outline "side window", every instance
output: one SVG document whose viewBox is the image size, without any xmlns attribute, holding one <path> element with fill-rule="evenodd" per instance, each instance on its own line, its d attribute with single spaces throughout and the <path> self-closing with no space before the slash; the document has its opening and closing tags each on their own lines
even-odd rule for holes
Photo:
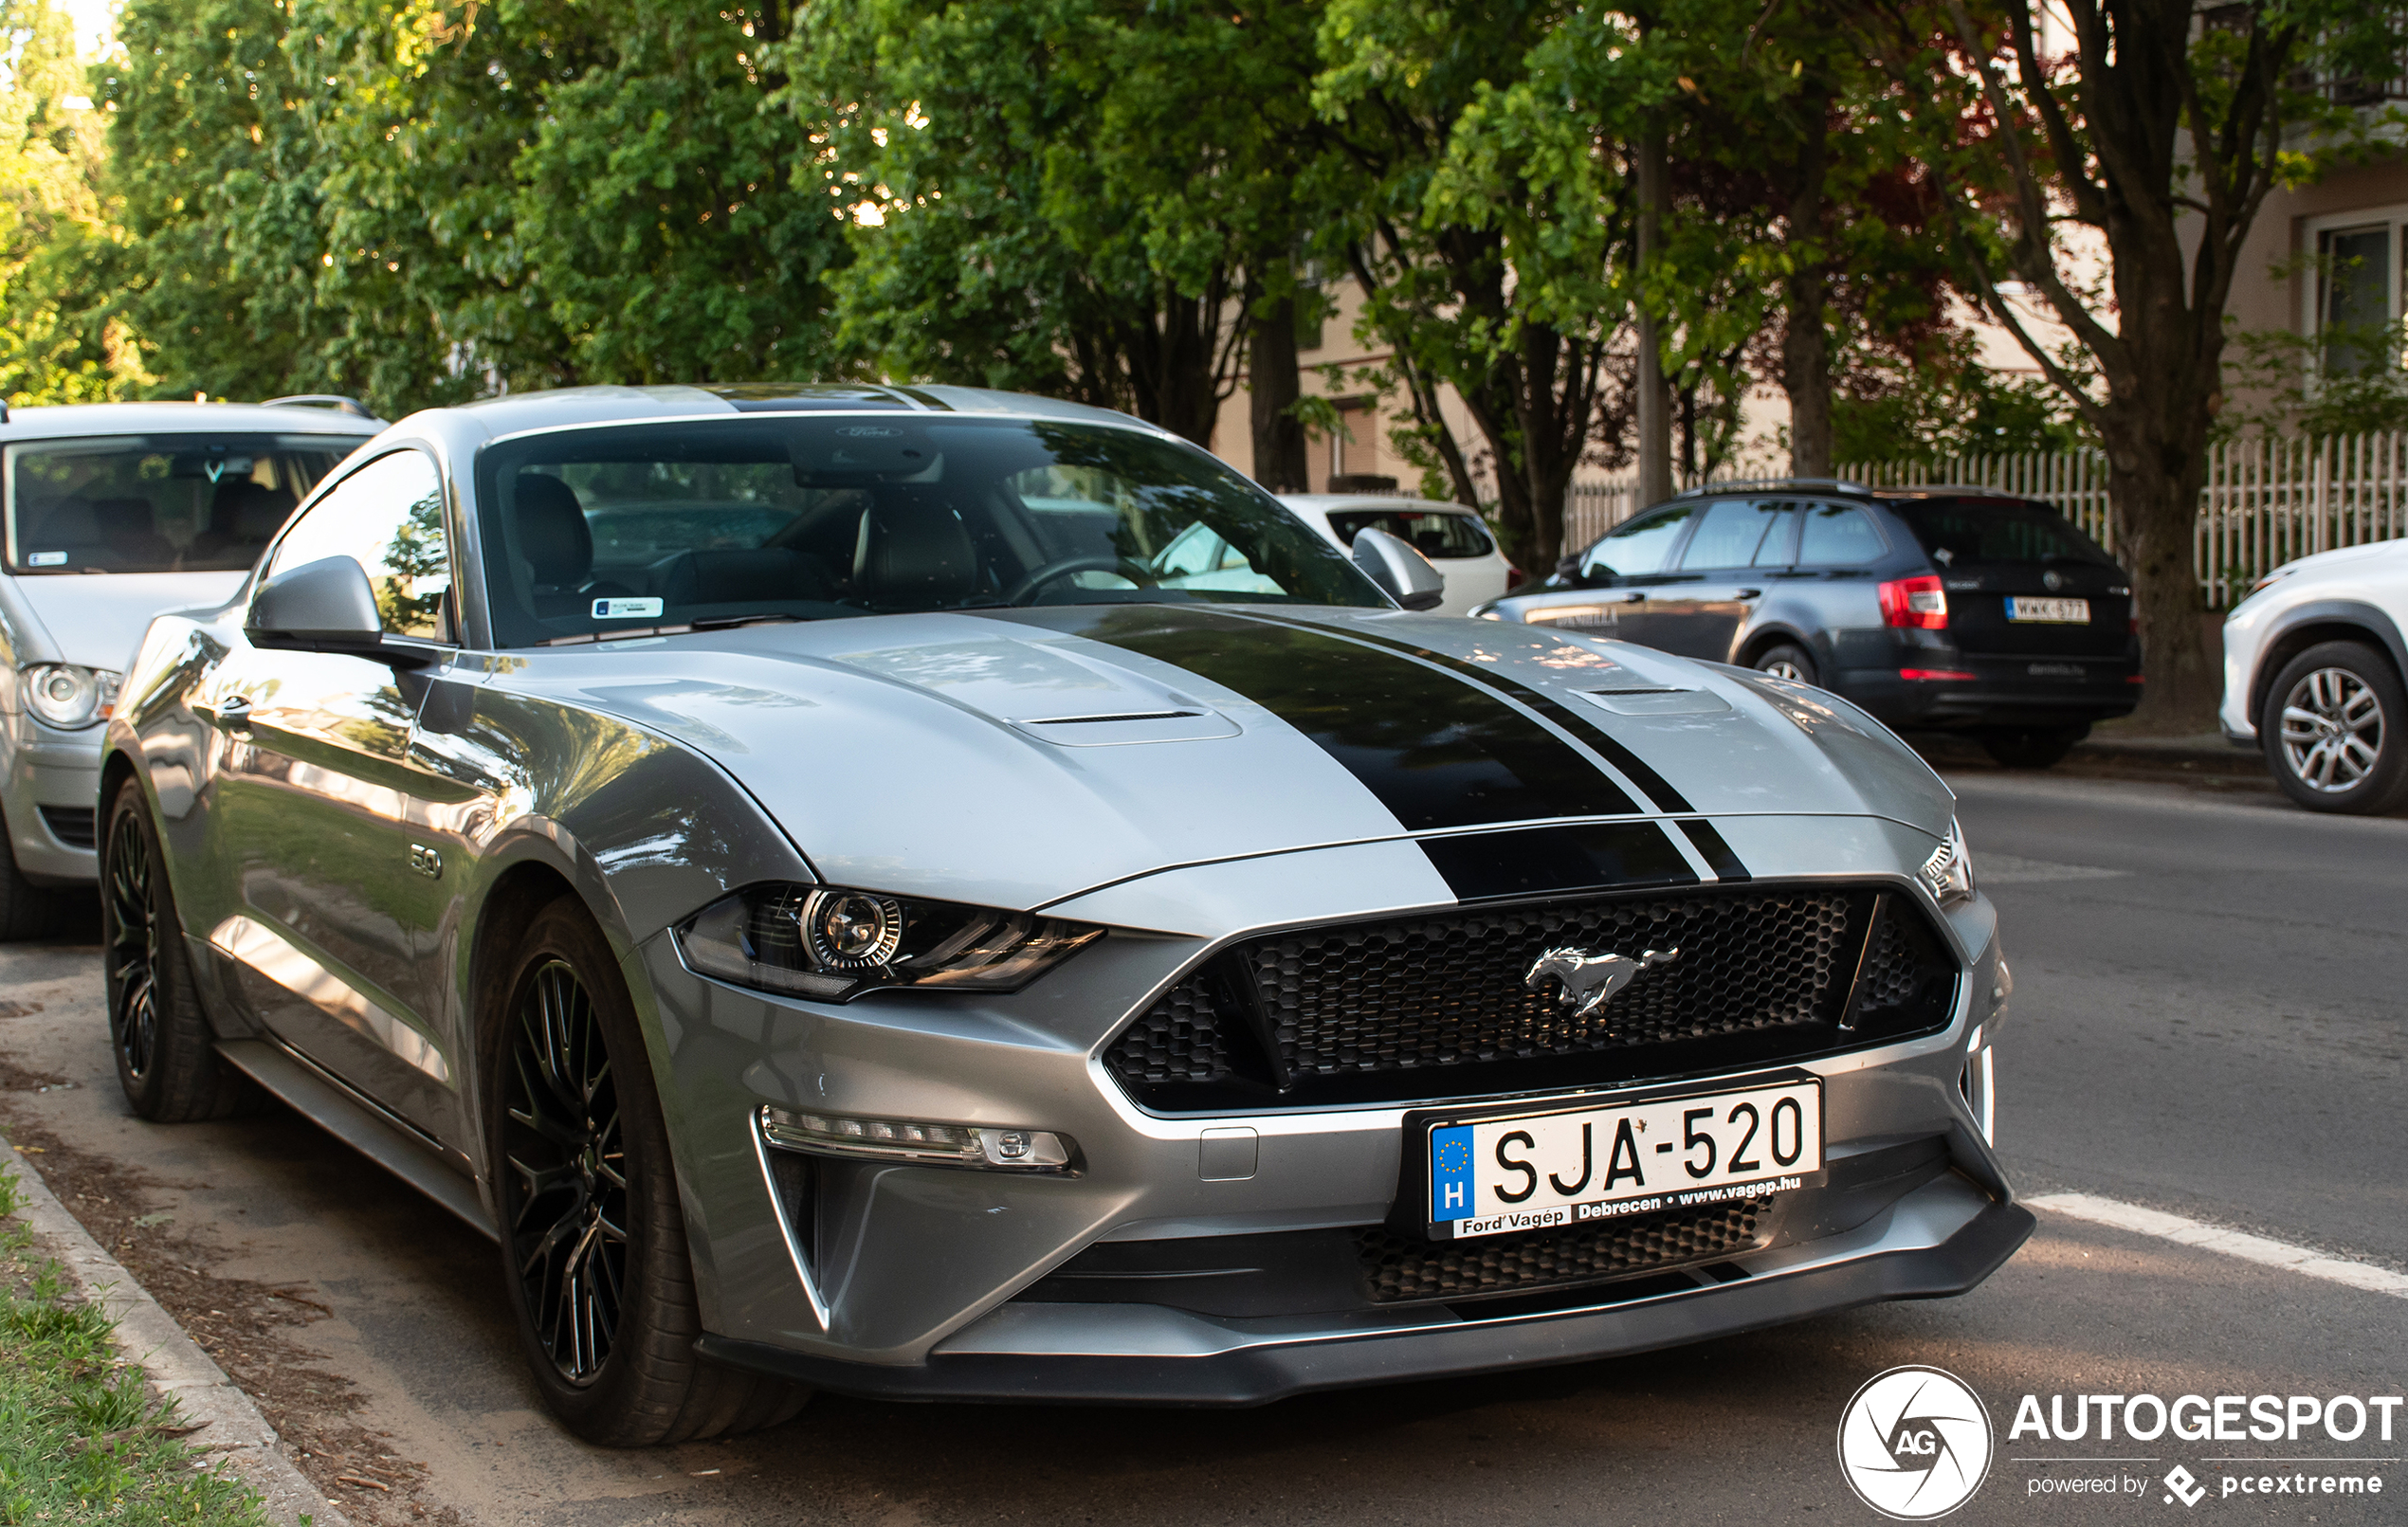
<svg viewBox="0 0 2408 1527">
<path fill-rule="evenodd" d="M 1694 505 L 1684 505 L 1626 522 L 1594 544 L 1583 556 L 1580 569 L 1584 575 L 1609 574 L 1634 575 L 1662 572 L 1670 551 L 1694 512 Z"/>
<path fill-rule="evenodd" d="M 328 556 L 348 555 L 359 563 L 369 579 L 389 635 L 432 641 L 452 641 L 448 596 L 451 579 L 447 549 L 440 482 L 431 460 L 416 450 L 405 449 L 384 456 L 350 475 L 306 511 L 278 546 L 266 573 L 269 577 Z"/>
<path fill-rule="evenodd" d="M 1887 550 L 1878 531 L 1862 510 L 1843 504 L 1817 503 L 1805 507 L 1797 561 L 1802 565 L 1829 567 L 1859 566 L 1878 559 Z"/>
<path fill-rule="evenodd" d="M 1686 570 L 1746 568 L 1753 564 L 1771 526 L 1778 520 L 1782 505 L 1773 500 L 1724 500 L 1710 503 L 1683 553 L 1682 567 Z"/>
<path fill-rule="evenodd" d="M 1786 568 L 1797 560 L 1796 551 L 1800 518 L 1799 505 L 1790 502 L 1777 502 L 1766 506 L 1773 510 L 1772 522 L 1757 551 L 1752 565 L 1757 568 Z"/>
</svg>

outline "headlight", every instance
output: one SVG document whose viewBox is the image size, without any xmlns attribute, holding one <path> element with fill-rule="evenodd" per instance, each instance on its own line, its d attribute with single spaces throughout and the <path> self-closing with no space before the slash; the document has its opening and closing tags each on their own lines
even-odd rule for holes
<svg viewBox="0 0 2408 1527">
<path fill-rule="evenodd" d="M 1971 899 L 1975 890 L 1974 873 L 1960 824 L 1952 818 L 1948 838 L 1919 870 L 1919 875 L 1943 907 Z"/>
<path fill-rule="evenodd" d="M 2243 597 L 2244 601 L 2261 591 L 2275 582 L 2289 575 L 2296 571 L 2296 566 L 2285 565 L 2271 571 L 2253 581 Z"/>
<path fill-rule="evenodd" d="M 722 898 L 677 928 L 676 936 L 688 966 L 701 973 L 757 989 L 825 1001 L 846 1001 L 866 991 L 903 987 L 987 991 L 1016 991 L 1104 933 L 1099 927 L 1028 914 L 830 887 L 770 884 Z"/>
<path fill-rule="evenodd" d="M 96 670 L 71 664 L 36 664 L 23 670 L 22 686 L 28 708 L 41 721 L 63 730 L 80 729 L 110 717 L 119 695 L 122 675 L 113 671 Z"/>
</svg>

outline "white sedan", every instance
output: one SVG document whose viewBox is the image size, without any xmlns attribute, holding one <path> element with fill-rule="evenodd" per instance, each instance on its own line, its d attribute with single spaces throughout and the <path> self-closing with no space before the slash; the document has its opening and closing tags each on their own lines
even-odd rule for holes
<svg viewBox="0 0 2408 1527">
<path fill-rule="evenodd" d="M 1377 528 L 1399 537 L 1421 553 L 1446 579 L 1443 600 L 1436 612 L 1463 616 L 1480 604 L 1502 596 L 1525 579 L 1523 573 L 1505 559 L 1477 510 L 1463 505 L 1408 499 L 1317 494 L 1280 496 L 1280 500 L 1315 531 L 1341 549 L 1351 549 L 1354 537 L 1362 528 Z"/>
<path fill-rule="evenodd" d="M 2277 782 L 2291 798 L 2310 809 L 2356 813 L 2381 812 L 2408 801 L 2408 736 L 2395 736 L 2393 726 L 2408 723 L 2408 648 L 2401 636 L 2408 624 L 2408 538 L 2318 553 L 2278 567 L 2259 581 L 2225 620 L 2222 729 L 2234 742 L 2259 745 Z"/>
</svg>

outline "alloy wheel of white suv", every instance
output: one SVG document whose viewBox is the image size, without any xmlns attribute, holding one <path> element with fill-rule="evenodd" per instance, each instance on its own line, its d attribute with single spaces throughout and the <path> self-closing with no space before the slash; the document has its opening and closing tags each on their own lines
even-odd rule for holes
<svg viewBox="0 0 2408 1527">
<path fill-rule="evenodd" d="M 2270 770 L 2290 798 L 2310 809 L 2347 812 L 2380 811 L 2397 803 L 2408 779 L 2408 745 L 2394 738 L 2397 718 L 2408 716 L 2408 698 L 2387 662 L 2370 647 L 2352 642 L 2326 642 L 2303 651 L 2287 664 L 2271 687 L 2260 734 Z"/>
</svg>

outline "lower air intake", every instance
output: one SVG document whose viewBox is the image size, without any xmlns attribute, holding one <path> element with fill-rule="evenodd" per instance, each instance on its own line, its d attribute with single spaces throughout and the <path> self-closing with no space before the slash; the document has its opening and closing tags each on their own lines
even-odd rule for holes
<svg viewBox="0 0 2408 1527">
<path fill-rule="evenodd" d="M 1465 1241 L 1426 1243 L 1375 1226 L 1356 1232 L 1365 1294 L 1378 1303 L 1521 1292 L 1593 1282 L 1728 1257 L 1753 1249 L 1763 1238 L 1759 1227 L 1770 1201 L 1743 1200 L 1580 1227 L 1523 1232 Z"/>
</svg>

